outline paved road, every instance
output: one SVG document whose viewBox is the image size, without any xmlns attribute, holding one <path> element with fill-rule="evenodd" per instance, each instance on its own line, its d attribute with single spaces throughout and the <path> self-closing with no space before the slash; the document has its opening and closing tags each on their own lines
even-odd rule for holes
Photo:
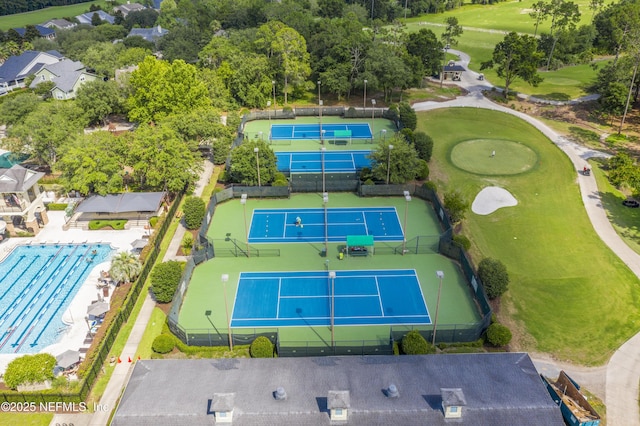
<svg viewBox="0 0 640 426">
<path fill-rule="evenodd" d="M 611 426 L 640 426 L 640 414 L 638 408 L 638 394 L 640 378 L 640 333 L 625 343 L 614 353 L 606 367 L 587 368 L 560 363 L 543 354 L 532 354 L 533 361 L 543 374 L 555 377 L 561 368 L 596 395 L 605 401 L 607 408 L 607 424 Z M 598 157 L 608 157 L 608 154 L 587 148 L 569 141 L 535 118 L 491 102 L 483 96 L 482 91 L 491 89 L 492 85 L 485 80 L 478 80 L 478 73 L 467 71 L 459 85 L 469 91 L 467 95 L 445 102 L 424 102 L 413 105 L 416 112 L 449 107 L 469 107 L 482 108 L 500 111 L 517 116 L 535 126 L 560 148 L 571 160 L 577 171 L 585 167 L 587 158 Z M 640 256 L 628 247 L 615 231 L 607 217 L 603 207 L 594 176 L 583 176 L 576 173 L 585 209 L 597 234 L 618 257 L 640 278 Z M 452 53 L 459 55 L 461 64 L 468 69 L 470 57 L 462 52 L 451 50 Z"/>
</svg>

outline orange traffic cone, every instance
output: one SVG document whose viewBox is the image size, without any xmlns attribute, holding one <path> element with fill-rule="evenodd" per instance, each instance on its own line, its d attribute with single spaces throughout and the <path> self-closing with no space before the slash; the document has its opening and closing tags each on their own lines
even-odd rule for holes
<svg viewBox="0 0 640 426">
<path fill-rule="evenodd" d="M 131 363 L 132 362 L 131 357 L 128 357 L 128 362 Z"/>
<path fill-rule="evenodd" d="M 141 360 L 141 357 L 138 355 L 137 359 L 138 361 Z"/>
<path fill-rule="evenodd" d="M 122 362 L 120 358 L 121 357 L 118 357 L 117 362 L 120 363 Z"/>
</svg>

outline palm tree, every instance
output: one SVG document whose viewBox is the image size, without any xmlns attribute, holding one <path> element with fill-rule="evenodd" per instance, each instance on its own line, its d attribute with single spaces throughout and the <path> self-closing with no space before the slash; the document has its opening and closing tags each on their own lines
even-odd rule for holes
<svg viewBox="0 0 640 426">
<path fill-rule="evenodd" d="M 141 271 L 142 265 L 139 259 L 133 254 L 126 252 L 121 252 L 112 258 L 110 271 L 109 272 L 111 277 L 118 283 L 128 283 L 133 281 L 137 278 Z"/>
</svg>

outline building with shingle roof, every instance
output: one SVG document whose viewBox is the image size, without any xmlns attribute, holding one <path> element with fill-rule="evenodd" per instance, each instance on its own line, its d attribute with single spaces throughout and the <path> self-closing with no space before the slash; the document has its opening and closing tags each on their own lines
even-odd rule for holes
<svg viewBox="0 0 640 426">
<path fill-rule="evenodd" d="M 35 29 L 37 30 L 40 35 L 40 37 L 47 39 L 54 39 L 55 37 L 55 31 L 52 29 L 45 26 L 39 25 L 34 25 Z M 12 28 L 22 37 L 24 37 L 26 33 L 26 28 Z"/>
<path fill-rule="evenodd" d="M 119 10 L 122 14 L 125 18 L 129 13 L 139 11 L 146 9 L 146 7 L 140 4 L 136 3 L 127 3 L 125 4 L 119 5 L 113 8 L 114 13 Z"/>
<path fill-rule="evenodd" d="M 159 25 L 152 28 L 132 28 L 130 32 L 126 37 L 139 36 L 146 40 L 150 42 L 154 42 L 158 39 L 164 37 L 169 31 L 166 29 L 164 29 Z"/>
<path fill-rule="evenodd" d="M 61 61 L 50 65 L 45 65 L 35 73 L 35 77 L 29 88 L 34 88 L 39 84 L 46 81 L 52 81 L 55 85 L 51 91 L 53 98 L 62 100 L 75 98 L 78 89 L 86 82 L 100 79 L 97 75 L 87 72 L 85 67 L 81 62 L 65 59 Z"/>
<path fill-rule="evenodd" d="M 71 22 L 65 19 L 52 19 L 42 24 L 43 27 L 51 28 L 55 28 L 64 30 L 71 29 L 77 26 L 77 23 Z"/>
<path fill-rule="evenodd" d="M 363 425 L 442 426 L 452 424 L 483 426 L 564 426 L 559 408 L 549 396 L 528 354 L 524 353 L 484 354 L 310 357 L 304 358 L 164 360 L 145 360 L 137 362 L 113 418 L 112 426 L 169 425 L 183 424 L 196 425 L 228 424 L 237 426 L 266 425 Z"/>
<path fill-rule="evenodd" d="M 98 10 L 93 12 L 88 12 L 84 14 L 79 15 L 75 17 L 80 24 L 92 25 L 92 19 L 94 14 L 97 14 L 100 19 L 110 24 L 114 24 L 115 18 L 102 10 Z"/>
<path fill-rule="evenodd" d="M 25 86 L 24 81 L 27 76 L 35 74 L 39 70 L 46 65 L 53 64 L 61 61 L 64 57 L 58 52 L 53 50 L 45 52 L 27 50 L 20 55 L 9 57 L 0 67 L 0 94 L 16 88 L 20 88 Z"/>
</svg>

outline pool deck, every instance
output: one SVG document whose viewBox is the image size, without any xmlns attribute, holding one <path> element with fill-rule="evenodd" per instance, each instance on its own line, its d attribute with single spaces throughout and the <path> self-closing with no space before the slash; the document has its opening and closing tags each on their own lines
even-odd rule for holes
<svg viewBox="0 0 640 426">
<path fill-rule="evenodd" d="M 38 243 L 81 243 L 85 242 L 96 243 L 100 242 L 110 244 L 115 252 L 132 250 L 131 242 L 142 237 L 147 231 L 142 227 L 134 227 L 125 231 L 89 231 L 78 229 L 63 230 L 65 211 L 48 211 L 49 222 L 36 237 L 28 238 L 10 238 L 0 243 L 0 260 L 4 260 L 13 249 L 19 245 Z M 71 302 L 68 308 L 63 315 L 64 321 L 69 321 L 73 324 L 67 328 L 59 342 L 40 350 L 56 356 L 68 350 L 78 350 L 89 345 L 84 342 L 89 329 L 85 319 L 88 306 L 103 294 L 96 287 L 101 271 L 109 270 L 110 260 L 95 265 Z M 4 371 L 9 363 L 14 359 L 25 354 L 1 354 L 0 359 L 0 371 Z"/>
</svg>

